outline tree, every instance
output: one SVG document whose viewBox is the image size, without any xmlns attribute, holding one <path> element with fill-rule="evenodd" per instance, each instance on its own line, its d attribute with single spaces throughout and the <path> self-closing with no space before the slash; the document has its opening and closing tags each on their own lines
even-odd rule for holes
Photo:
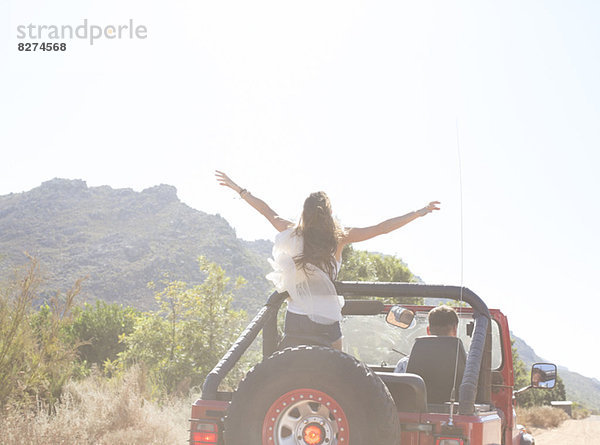
<svg viewBox="0 0 600 445">
<path fill-rule="evenodd" d="M 418 282 L 418 280 L 401 259 L 394 256 L 378 254 L 360 250 L 356 250 L 350 245 L 346 245 L 342 252 L 342 266 L 338 278 L 341 281 L 360 281 L 383 282 Z M 423 302 L 423 298 L 406 298 L 404 302 L 419 304 Z"/>
<path fill-rule="evenodd" d="M 360 250 L 356 250 L 350 245 L 346 245 L 342 252 L 342 267 L 338 278 L 344 281 L 405 282 L 417 282 L 416 278 L 401 259 L 394 256 L 368 252 Z"/>
<path fill-rule="evenodd" d="M 187 390 L 191 386 L 199 385 L 240 333 L 246 312 L 232 310 L 233 292 L 244 284 L 245 280 L 240 276 L 233 285 L 229 285 L 230 280 L 221 267 L 200 257 L 198 261 L 200 269 L 207 274 L 203 284 L 192 286 L 180 281 L 164 281 L 162 290 L 158 291 L 155 297 L 160 310 L 140 315 L 136 320 L 133 332 L 123 338 L 128 349 L 118 355 L 123 364 L 141 363 L 147 367 L 151 375 L 160 388 L 168 393 Z M 230 373 L 229 379 L 239 379 L 240 374 Z"/>
<path fill-rule="evenodd" d="M 83 308 L 79 307 L 74 309 L 72 321 L 66 328 L 67 332 L 73 343 L 79 345 L 78 350 L 80 359 L 87 364 L 95 364 L 101 368 L 106 360 L 114 361 L 119 353 L 125 350 L 125 344 L 120 341 L 121 337 L 132 333 L 136 317 L 140 313 L 131 307 L 124 308 L 118 304 L 109 304 L 98 299 L 94 305 L 86 303 Z"/>
</svg>

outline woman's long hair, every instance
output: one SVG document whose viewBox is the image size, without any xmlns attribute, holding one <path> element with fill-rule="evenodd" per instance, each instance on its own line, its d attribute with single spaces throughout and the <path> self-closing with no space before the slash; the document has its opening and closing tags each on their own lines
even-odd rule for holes
<svg viewBox="0 0 600 445">
<path fill-rule="evenodd" d="M 314 192 L 304 202 L 303 212 L 299 224 L 295 230 L 296 234 L 303 237 L 303 253 L 294 258 L 296 265 L 307 271 L 306 264 L 311 264 L 323 270 L 333 281 L 337 275 L 335 255 L 339 241 L 343 234 L 343 230 L 332 215 L 330 200 L 324 192 Z"/>
</svg>

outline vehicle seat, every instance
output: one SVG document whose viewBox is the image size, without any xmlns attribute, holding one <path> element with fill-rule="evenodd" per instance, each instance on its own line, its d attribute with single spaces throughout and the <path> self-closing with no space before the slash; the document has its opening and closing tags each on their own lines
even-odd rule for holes
<svg viewBox="0 0 600 445">
<path fill-rule="evenodd" d="M 413 374 L 375 371 L 376 375 L 378 375 L 388 388 L 398 410 L 404 412 L 427 412 L 427 400 L 425 383 L 420 376 Z"/>
<path fill-rule="evenodd" d="M 464 372 L 466 361 L 466 354 L 462 342 L 459 338 L 448 336 L 428 336 L 417 338 L 410 354 L 406 372 L 421 375 L 426 385 L 428 403 L 442 403 L 450 401 L 453 384 L 453 377 L 456 369 L 456 391 L 455 398 L 458 398 L 458 391 Z"/>
</svg>

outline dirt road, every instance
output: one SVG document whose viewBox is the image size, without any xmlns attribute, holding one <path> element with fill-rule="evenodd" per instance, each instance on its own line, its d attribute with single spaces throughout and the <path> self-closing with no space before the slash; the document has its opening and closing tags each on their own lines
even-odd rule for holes
<svg viewBox="0 0 600 445">
<path fill-rule="evenodd" d="M 567 420 L 559 427 L 555 429 L 533 429 L 536 445 L 596 445 L 600 444 L 600 416 L 592 416 L 582 420 Z"/>
</svg>

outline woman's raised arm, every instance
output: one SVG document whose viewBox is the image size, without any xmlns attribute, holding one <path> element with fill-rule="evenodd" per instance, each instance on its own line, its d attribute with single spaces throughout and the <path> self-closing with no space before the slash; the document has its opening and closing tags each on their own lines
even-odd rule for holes
<svg viewBox="0 0 600 445">
<path fill-rule="evenodd" d="M 219 184 L 230 188 L 238 193 L 241 197 L 244 200 L 261 214 L 280 232 L 284 231 L 293 225 L 293 223 L 282 218 L 262 200 L 254 196 L 247 190 L 239 186 L 223 172 L 216 170 L 215 175 Z"/>
<path fill-rule="evenodd" d="M 346 235 L 341 242 L 344 244 L 348 244 L 367 240 L 383 234 L 385 234 L 397 229 L 420 217 L 424 216 L 439 209 L 440 201 L 433 201 L 421 209 L 401 216 L 389 219 L 373 226 L 361 228 L 346 228 Z"/>
</svg>

